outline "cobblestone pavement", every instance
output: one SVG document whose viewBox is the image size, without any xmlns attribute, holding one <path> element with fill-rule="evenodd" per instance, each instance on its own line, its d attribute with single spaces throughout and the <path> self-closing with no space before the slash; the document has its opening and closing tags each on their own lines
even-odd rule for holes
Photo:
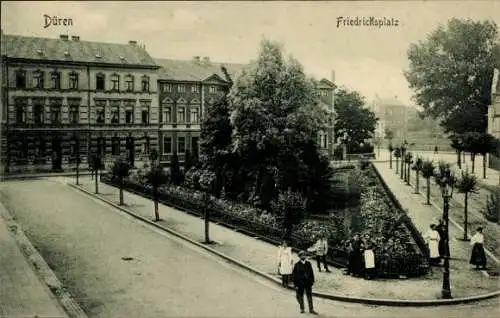
<svg viewBox="0 0 500 318">
<path fill-rule="evenodd" d="M 286 317 L 297 316 L 297 306 L 293 293 L 238 269 L 199 249 L 152 228 L 55 180 L 9 181 L 0 185 L 1 199 L 25 229 L 28 236 L 38 248 L 59 277 L 68 287 L 90 317 L 106 317 L 225 316 Z M 498 300 L 494 299 L 474 304 L 426 308 L 392 308 L 343 303 L 315 298 L 315 303 L 322 316 L 341 317 L 424 317 L 428 316 L 459 317 L 494 317 L 498 312 Z M 266 256 L 258 250 L 267 244 L 253 239 L 230 241 L 236 238 L 223 235 L 223 229 L 212 224 L 212 237 L 222 243 L 215 247 L 224 249 L 231 256 L 237 258 L 231 251 L 240 251 L 241 260 L 252 258 L 274 263 L 275 248 L 269 249 L 271 253 Z M 197 222 L 191 233 L 198 233 L 195 239 L 202 240 L 203 224 L 201 220 L 161 205 L 160 214 L 176 231 L 185 220 L 178 216 L 189 217 Z M 124 197 L 130 208 L 140 208 L 148 211 L 148 216 L 152 218 L 153 204 L 148 200 L 126 193 Z M 117 191 L 112 191 L 101 183 L 101 190 L 108 199 L 117 200 Z M 386 286 L 393 285 L 408 289 L 408 294 L 417 289 L 407 285 L 401 285 L 399 281 L 389 281 Z M 371 288 L 385 288 L 379 285 Z M 246 250 L 254 251 L 247 255 Z M 434 287 L 439 291 L 437 282 Z M 321 273 L 319 279 L 327 273 Z M 254 241 L 256 248 L 249 241 Z M 358 287 L 354 282 L 352 288 Z"/>
<path fill-rule="evenodd" d="M 25 257 L 22 253 L 11 234 L 7 225 L 4 220 L 4 213 L 2 204 L 0 202 L 0 317 L 33 317 L 36 315 L 39 317 L 68 317 L 64 311 L 50 291 L 39 279 Z"/>
</svg>

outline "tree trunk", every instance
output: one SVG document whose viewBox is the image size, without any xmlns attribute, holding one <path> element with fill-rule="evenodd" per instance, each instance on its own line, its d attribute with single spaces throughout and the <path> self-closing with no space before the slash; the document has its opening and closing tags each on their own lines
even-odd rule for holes
<svg viewBox="0 0 500 318">
<path fill-rule="evenodd" d="M 474 174 L 475 168 L 475 154 L 471 154 L 472 168 L 472 174 Z"/>
<path fill-rule="evenodd" d="M 396 174 L 398 174 L 399 165 L 398 161 L 398 157 L 396 157 Z"/>
<path fill-rule="evenodd" d="M 411 172 L 411 168 L 410 163 L 408 163 L 407 174 L 406 179 L 407 177 L 407 185 L 410 185 Z"/>
<path fill-rule="evenodd" d="M 95 171 L 95 193 L 98 194 L 98 177 L 99 173 L 97 169 Z"/>
<path fill-rule="evenodd" d="M 427 203 L 425 204 L 430 205 L 430 178 L 427 178 L 427 190 L 426 188 L 427 196 Z"/>
<path fill-rule="evenodd" d="M 403 179 L 404 173 L 404 152 L 403 155 L 401 158 L 400 174 L 400 178 Z"/>
<path fill-rule="evenodd" d="M 392 152 L 390 152 L 390 169 L 392 169 Z"/>
<path fill-rule="evenodd" d="M 461 165 L 461 151 L 457 150 L 457 164 L 460 170 L 462 168 Z"/>
<path fill-rule="evenodd" d="M 468 239 L 468 218 L 468 194 L 469 193 L 465 192 L 464 207 L 464 235 L 463 239 L 466 240 Z"/>
<path fill-rule="evenodd" d="M 77 159 L 76 168 L 76 185 L 79 185 L 79 159 Z"/>
<path fill-rule="evenodd" d="M 91 169 L 91 180 L 94 180 L 94 169 Z"/>
<path fill-rule="evenodd" d="M 205 207 L 205 243 L 209 244 L 210 243 L 209 232 L 209 212 L 208 207 Z"/>
<path fill-rule="evenodd" d="M 415 193 L 418 194 L 419 192 L 419 172 L 420 171 L 416 170 L 416 189 Z"/>
<path fill-rule="evenodd" d="M 158 198 L 155 194 L 154 201 L 154 206 L 155 220 L 157 223 L 160 219 L 158 205 Z"/>
<path fill-rule="evenodd" d="M 484 154 L 483 157 L 483 179 L 486 179 L 486 173 L 487 169 L 486 164 L 487 164 L 486 160 L 487 162 L 486 158 L 486 154 Z"/>
<path fill-rule="evenodd" d="M 123 190 L 122 181 L 120 181 L 119 192 L 119 205 L 123 205 L 124 204 L 123 200 L 124 202 L 123 197 Z"/>
<path fill-rule="evenodd" d="M 464 160 L 462 160 L 465 164 L 466 162 L 465 156 L 466 156 L 465 151 L 464 150 L 462 153 L 462 157 L 464 157 L 462 159 Z"/>
</svg>

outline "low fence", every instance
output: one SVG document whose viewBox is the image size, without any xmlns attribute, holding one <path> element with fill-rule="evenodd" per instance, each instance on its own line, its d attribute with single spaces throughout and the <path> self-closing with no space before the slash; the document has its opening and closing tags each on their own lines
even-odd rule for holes
<svg viewBox="0 0 500 318">
<path fill-rule="evenodd" d="M 282 241 L 285 234 L 283 229 L 275 227 L 228 213 L 217 207 L 215 203 L 207 204 L 199 200 L 187 199 L 180 197 L 169 195 L 163 191 L 159 190 L 158 196 L 159 202 L 198 217 L 203 217 L 206 209 L 208 209 L 211 221 L 231 229 L 262 240 L 274 245 L 278 245 Z M 390 257 L 392 256 L 377 257 L 376 268 L 379 277 L 396 278 L 402 276 L 412 277 L 421 275 L 427 272 L 428 265 L 427 256 L 415 254 L 410 254 L 403 257 Z M 330 246 L 328 251 L 327 262 L 331 265 L 342 268 L 347 266 L 348 253 L 345 249 Z M 145 185 L 124 180 L 123 188 L 138 195 L 152 199 L 153 195 L 152 187 Z M 293 247 L 294 251 L 305 250 L 313 245 L 315 242 L 294 234 L 292 234 L 290 245 Z M 100 181 L 114 187 L 118 187 L 118 183 L 108 174 L 103 174 Z"/>
</svg>

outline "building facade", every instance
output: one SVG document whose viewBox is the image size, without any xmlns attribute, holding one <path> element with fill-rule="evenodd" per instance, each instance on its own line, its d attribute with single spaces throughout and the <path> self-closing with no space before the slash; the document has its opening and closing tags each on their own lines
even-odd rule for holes
<svg viewBox="0 0 500 318">
<path fill-rule="evenodd" d="M 57 171 L 74 169 L 78 157 L 84 169 L 91 154 L 100 154 L 105 163 L 109 163 L 118 155 L 126 155 L 133 162 L 146 158 L 148 151 L 158 143 L 157 65 L 144 49 L 132 41 L 128 44 L 115 44 L 81 41 L 79 37 L 62 36 L 58 39 L 6 35 L 2 34 L 2 157 L 3 172 L 12 173 L 19 171 Z"/>
<path fill-rule="evenodd" d="M 496 138 L 500 140 L 500 48 L 497 48 L 496 55 L 496 64 L 494 70 L 491 91 L 491 104 L 488 110 L 488 132 Z M 500 156 L 497 150 L 497 153 L 489 155 L 489 167 L 496 170 L 500 171 Z"/>
<path fill-rule="evenodd" d="M 334 83 L 335 79 L 334 77 L 334 73 L 332 70 L 332 76 L 331 81 L 323 78 L 318 83 L 316 88 L 320 98 L 320 104 L 323 109 L 326 110 L 327 114 L 326 126 L 319 132 L 318 137 L 318 143 L 320 151 L 329 158 L 333 159 L 335 144 L 334 126 L 336 115 L 334 107 L 335 103 L 335 92 L 336 86 Z"/>
<path fill-rule="evenodd" d="M 205 116 L 207 107 L 213 103 L 218 93 L 229 89 L 230 81 L 227 76 L 234 77 L 245 66 L 242 64 L 214 63 L 207 57 L 195 57 L 190 61 L 166 59 L 156 59 L 157 64 L 161 66 L 158 76 L 158 85 L 159 91 L 158 98 L 160 118 L 159 125 L 159 151 L 161 164 L 168 164 L 173 154 L 176 153 L 180 162 L 184 162 L 187 151 L 195 157 L 199 157 L 199 144 L 202 118 Z M 226 67 L 227 75 L 222 71 L 222 67 Z"/>
<path fill-rule="evenodd" d="M 174 152 L 178 155 L 179 161 L 183 163 L 187 150 L 194 156 L 198 156 L 202 117 L 219 92 L 228 90 L 231 83 L 239 74 L 246 64 L 214 63 L 208 58 L 195 57 L 187 61 L 151 58 L 144 48 L 132 40 L 127 44 L 118 44 L 83 41 L 77 36 L 61 35 L 59 39 L 6 35 L 2 31 L 1 36 L 1 139 L 1 173 L 31 172 L 73 170 L 78 160 L 82 169 L 88 167 L 89 158 L 94 154 L 99 155 L 108 168 L 117 156 L 125 155 L 134 166 L 141 167 L 141 162 L 148 162 L 150 150 L 158 149 L 160 164 L 168 165 Z M 322 152 L 333 158 L 334 138 L 334 99 L 335 85 L 332 71 L 332 80 L 323 79 L 316 82 L 320 103 L 328 112 L 327 126 L 319 133 L 318 143 Z"/>
<path fill-rule="evenodd" d="M 156 63 L 161 66 L 158 77 L 160 123 L 159 136 L 159 142 L 160 164 L 168 164 L 173 154 L 176 153 L 180 162 L 184 161 L 187 150 L 192 156 L 199 156 L 199 146 L 201 122 L 206 113 L 206 109 L 213 103 L 218 93 L 222 91 L 227 91 L 231 82 L 235 80 L 246 64 L 217 63 L 213 62 L 207 57 L 195 57 L 191 60 L 184 61 L 167 59 L 156 59 Z M 316 87 L 321 106 L 327 111 L 329 117 L 327 126 L 319 133 L 318 140 L 320 151 L 333 158 L 334 138 L 334 122 L 335 118 L 334 103 L 334 91 L 336 87 L 334 83 L 334 76 L 332 72 L 332 81 L 325 79 L 318 81 Z M 226 72 L 222 71 L 224 67 Z"/>
</svg>

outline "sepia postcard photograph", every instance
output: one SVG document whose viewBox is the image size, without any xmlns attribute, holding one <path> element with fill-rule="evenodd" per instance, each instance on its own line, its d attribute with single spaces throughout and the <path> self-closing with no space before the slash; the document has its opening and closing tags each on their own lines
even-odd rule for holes
<svg viewBox="0 0 500 318">
<path fill-rule="evenodd" d="M 1 1 L 0 27 L 0 318 L 326 317 L 461 318 L 500 317 L 500 0 L 456 1 L 309 1 Z"/>
</svg>

